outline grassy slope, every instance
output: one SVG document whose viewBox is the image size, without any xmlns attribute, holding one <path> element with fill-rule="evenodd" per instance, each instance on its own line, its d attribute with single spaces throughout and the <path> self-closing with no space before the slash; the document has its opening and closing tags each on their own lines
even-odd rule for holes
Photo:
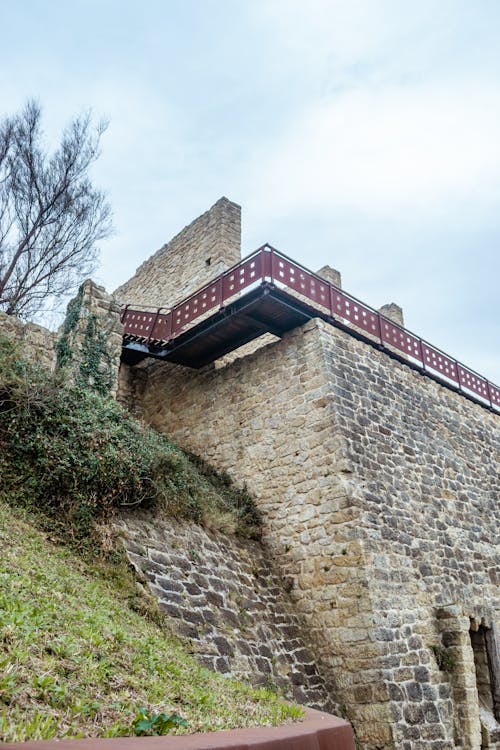
<svg viewBox="0 0 500 750">
<path fill-rule="evenodd" d="M 262 689 L 257 690 L 202 669 L 174 637 L 130 609 L 110 582 L 96 577 L 81 559 L 51 542 L 10 507 L 0 502 L 0 741 L 89 736 L 121 736 L 133 733 L 132 724 L 140 707 L 144 706 L 154 713 L 175 711 L 189 722 L 188 732 L 261 724 L 275 724 L 301 715 L 300 709 L 285 705 L 274 694 Z"/>
</svg>

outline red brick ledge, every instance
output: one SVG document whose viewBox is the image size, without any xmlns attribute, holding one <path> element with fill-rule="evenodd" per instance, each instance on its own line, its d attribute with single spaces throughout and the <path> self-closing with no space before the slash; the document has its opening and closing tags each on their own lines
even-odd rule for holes
<svg viewBox="0 0 500 750">
<path fill-rule="evenodd" d="M 257 727 L 178 736 L 74 739 L 33 741 L 22 743 L 1 743 L 2 750 L 14 749 L 21 750 L 123 750 L 233 750 L 301 750 L 355 750 L 354 736 L 350 724 L 340 718 L 312 709 L 306 708 L 304 714 L 304 718 L 301 722 L 273 727 Z"/>
</svg>

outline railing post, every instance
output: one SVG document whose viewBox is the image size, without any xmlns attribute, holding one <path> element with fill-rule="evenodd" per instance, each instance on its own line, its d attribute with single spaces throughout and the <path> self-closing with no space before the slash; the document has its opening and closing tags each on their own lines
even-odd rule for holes
<svg viewBox="0 0 500 750">
<path fill-rule="evenodd" d="M 490 388 L 489 381 L 485 379 L 486 386 L 486 390 L 488 395 L 488 400 L 491 407 L 493 408 L 493 404 L 491 392 Z"/>
<path fill-rule="evenodd" d="M 171 338 L 174 338 L 176 333 L 175 320 L 175 312 L 178 307 L 179 309 L 180 303 L 176 304 L 171 310 L 171 315 L 170 334 Z"/>
<path fill-rule="evenodd" d="M 382 318 L 381 314 L 377 311 L 377 315 L 379 327 L 379 334 L 380 342 L 383 349 L 384 347 L 383 331 L 382 324 Z"/>
<path fill-rule="evenodd" d="M 418 338 L 418 345 L 419 353 L 422 364 L 422 368 L 425 373 L 426 367 L 424 353 L 423 342 L 422 344 L 422 339 Z"/>
<path fill-rule="evenodd" d="M 123 324 L 125 320 L 126 314 L 130 305 L 128 304 L 126 304 L 123 308 L 123 310 L 120 316 L 120 322 Z"/>
<path fill-rule="evenodd" d="M 261 280 L 263 284 L 266 280 L 267 272 L 268 252 L 266 251 L 265 246 L 262 246 L 259 251 L 260 256 L 261 268 Z"/>
<path fill-rule="evenodd" d="M 154 329 L 158 320 L 160 313 L 163 308 L 158 308 L 151 327 L 149 335 L 147 340 L 148 344 L 150 343 Z"/>
<path fill-rule="evenodd" d="M 333 320 L 335 317 L 334 309 L 333 292 L 333 285 L 329 282 L 328 281 L 329 293 L 329 308 L 330 314 Z"/>
<path fill-rule="evenodd" d="M 167 332 L 166 339 L 167 342 L 171 340 L 172 336 L 173 316 L 172 308 L 166 315 L 167 328 Z"/>
<path fill-rule="evenodd" d="M 216 282 L 217 291 L 216 292 L 216 304 L 221 310 L 223 307 L 224 300 L 223 293 L 223 282 L 224 274 L 220 275 Z"/>
</svg>

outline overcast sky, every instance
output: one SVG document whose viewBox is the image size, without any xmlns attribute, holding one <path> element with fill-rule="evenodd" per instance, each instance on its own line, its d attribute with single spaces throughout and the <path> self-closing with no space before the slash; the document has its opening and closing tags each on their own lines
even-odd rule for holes
<svg viewBox="0 0 500 750">
<path fill-rule="evenodd" d="M 490 0 L 249 0 L 0 0 L 2 39 L 0 47 L 1 114 L 14 113 L 31 96 L 43 105 L 47 138 L 55 141 L 67 120 L 87 108 L 110 120 L 99 162 L 94 169 L 95 182 L 107 191 L 114 210 L 115 236 L 102 245 L 97 280 L 111 290 L 130 277 L 142 261 L 223 195 L 243 205 L 243 254 L 267 241 L 314 270 L 328 263 L 342 272 L 344 288 L 374 307 L 393 301 L 403 305 L 407 327 L 500 384 L 499 319 L 500 249 L 500 1 Z"/>
</svg>

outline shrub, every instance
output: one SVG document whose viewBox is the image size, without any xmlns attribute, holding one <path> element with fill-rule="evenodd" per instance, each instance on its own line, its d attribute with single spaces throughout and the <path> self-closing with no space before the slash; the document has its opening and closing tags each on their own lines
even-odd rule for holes
<svg viewBox="0 0 500 750">
<path fill-rule="evenodd" d="M 141 424 L 112 399 L 80 386 L 70 386 L 51 374 L 27 362 L 12 343 L 0 336 L 0 466 L 2 478 L 1 494 L 9 501 L 43 513 L 54 531 L 64 533 L 76 546 L 88 546 L 97 524 L 107 520 L 118 507 L 159 505 L 173 516 L 187 518 L 199 523 L 216 518 L 231 531 L 254 532 L 256 517 L 250 498 L 246 496 L 243 508 L 241 493 L 218 492 L 214 484 L 201 475 L 188 458 L 164 436 Z"/>
</svg>

